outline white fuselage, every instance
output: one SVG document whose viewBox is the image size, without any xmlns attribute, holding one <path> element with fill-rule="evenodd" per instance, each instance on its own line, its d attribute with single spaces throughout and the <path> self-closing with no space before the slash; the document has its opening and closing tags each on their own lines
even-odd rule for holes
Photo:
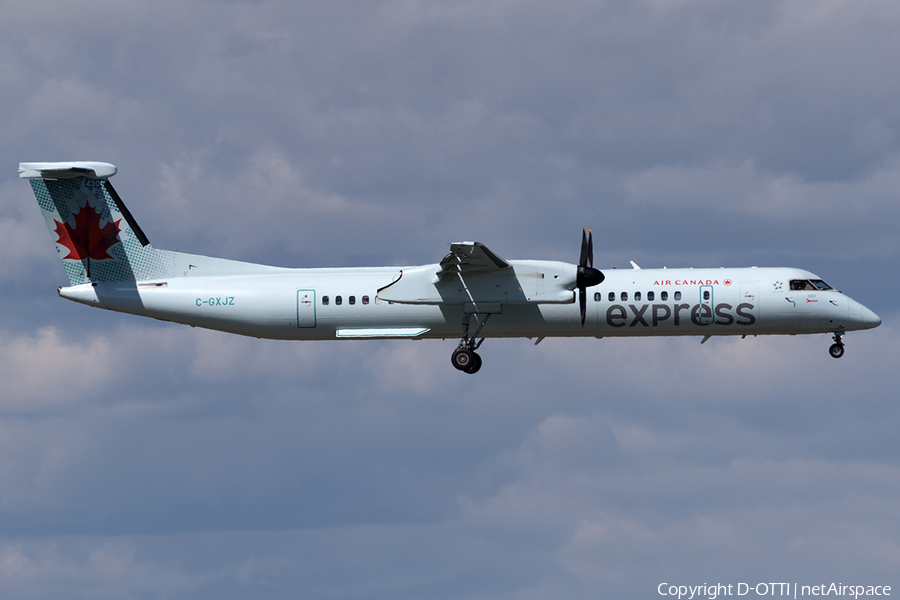
<svg viewBox="0 0 900 600">
<path fill-rule="evenodd" d="M 819 279 L 807 271 L 790 268 L 644 269 L 622 270 L 604 269 L 605 281 L 587 290 L 587 315 L 582 328 L 575 291 L 569 300 L 548 302 L 532 301 L 521 291 L 531 285 L 522 274 L 538 272 L 547 264 L 547 273 L 560 272 L 560 264 L 547 261 L 510 261 L 519 277 L 510 279 L 520 298 L 506 290 L 497 302 L 483 303 L 414 301 L 404 302 L 381 300 L 379 291 L 394 282 L 401 271 L 428 271 L 430 266 L 400 269 L 396 267 L 295 269 L 249 266 L 246 274 L 194 275 L 142 282 L 84 284 L 60 289 L 60 295 L 71 300 L 117 311 L 261 338 L 307 340 L 354 338 L 459 338 L 465 313 L 473 314 L 473 326 L 492 315 L 479 334 L 483 337 L 730 335 L 834 333 L 875 327 L 882 321 L 870 310 L 837 290 L 790 290 L 790 280 Z"/>
</svg>

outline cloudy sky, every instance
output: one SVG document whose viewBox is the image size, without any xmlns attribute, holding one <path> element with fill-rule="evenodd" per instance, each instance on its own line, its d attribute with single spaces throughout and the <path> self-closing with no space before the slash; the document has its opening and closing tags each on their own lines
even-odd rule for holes
<svg viewBox="0 0 900 600">
<path fill-rule="evenodd" d="M 658 584 L 790 582 L 891 585 L 900 590 L 900 478 L 897 262 L 900 255 L 900 7 L 895 1 L 663 0 L 333 1 L 0 1 L 0 402 L 0 586 L 4 597 L 30 599 L 354 598 L 535 600 L 657 597 Z M 369 266 L 435 263 L 453 241 L 479 239 L 503 257 L 577 260 L 582 225 L 594 228 L 597 266 L 799 266 L 813 271 L 881 315 L 881 328 L 847 335 L 844 359 L 828 357 L 828 336 L 712 340 L 701 347 L 698 339 L 487 341 L 479 375 L 460 375 L 448 363 L 453 342 L 277 342 L 246 339 L 90 309 L 56 297 L 66 278 L 28 184 L 15 176 L 18 161 L 105 160 L 119 166 L 114 184 L 156 247 L 289 266 Z"/>
</svg>

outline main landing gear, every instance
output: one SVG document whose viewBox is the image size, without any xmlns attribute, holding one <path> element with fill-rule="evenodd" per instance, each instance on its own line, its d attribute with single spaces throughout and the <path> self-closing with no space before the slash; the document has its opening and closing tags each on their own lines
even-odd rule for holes
<svg viewBox="0 0 900 600">
<path fill-rule="evenodd" d="M 844 352 L 844 346 L 841 340 L 843 334 L 836 332 L 833 337 L 835 343 L 829 347 L 829 354 L 834 358 L 839 358 L 843 356 Z"/>
<path fill-rule="evenodd" d="M 451 355 L 451 362 L 455 368 L 466 373 L 473 374 L 479 371 L 482 365 L 482 358 L 475 352 L 483 342 L 484 338 L 476 342 L 476 338 L 487 321 L 490 316 L 488 312 L 477 328 L 474 335 L 470 338 L 468 334 L 472 314 L 466 314 L 463 319 L 462 323 L 463 329 L 463 336 L 457 348 Z"/>
</svg>

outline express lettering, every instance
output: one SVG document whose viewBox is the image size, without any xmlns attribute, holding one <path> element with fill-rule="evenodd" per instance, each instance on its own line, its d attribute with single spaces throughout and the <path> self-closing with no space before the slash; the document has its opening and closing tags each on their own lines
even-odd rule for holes
<svg viewBox="0 0 900 600">
<path fill-rule="evenodd" d="M 672 319 L 672 326 L 682 326 L 682 311 L 686 311 L 691 323 L 697 326 L 721 325 L 728 326 L 735 324 L 747 326 L 756 323 L 756 318 L 753 313 L 754 305 L 749 303 L 742 303 L 735 307 L 727 303 L 720 303 L 713 307 L 708 304 L 676 304 L 672 306 L 662 304 L 642 305 L 638 306 L 631 304 L 627 306 L 616 304 L 609 306 L 606 312 L 606 324 L 612 327 L 656 327 Z"/>
</svg>

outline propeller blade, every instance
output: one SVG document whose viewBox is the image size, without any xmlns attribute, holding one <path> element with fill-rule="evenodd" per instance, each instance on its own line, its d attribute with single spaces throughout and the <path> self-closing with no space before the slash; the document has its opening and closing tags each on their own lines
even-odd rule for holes
<svg viewBox="0 0 900 600">
<path fill-rule="evenodd" d="M 580 316 L 581 318 L 581 326 L 584 327 L 586 316 L 586 299 L 587 301 L 586 292 L 586 288 L 581 287 L 579 290 Z"/>
<path fill-rule="evenodd" d="M 593 267 L 593 249 L 592 230 L 589 230 L 588 241 L 588 251 L 587 262 L 585 266 L 589 267 Z"/>
<path fill-rule="evenodd" d="M 583 233 L 579 266 L 582 267 L 587 266 L 588 254 L 588 245 L 587 236 L 585 228 L 583 228 Z"/>
</svg>

